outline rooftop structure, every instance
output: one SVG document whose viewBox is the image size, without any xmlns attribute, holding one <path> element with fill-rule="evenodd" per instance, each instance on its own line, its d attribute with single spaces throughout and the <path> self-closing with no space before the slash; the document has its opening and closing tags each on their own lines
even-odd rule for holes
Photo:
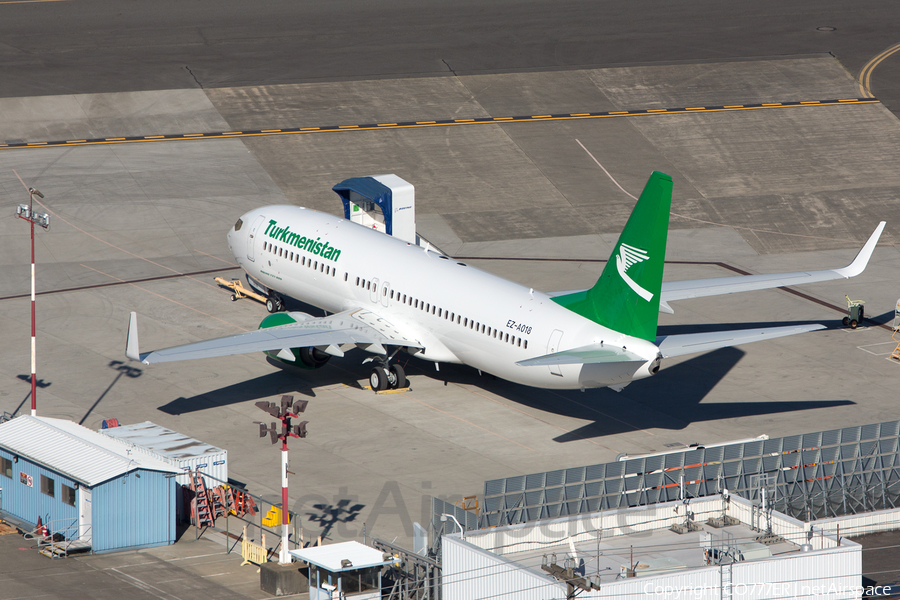
<svg viewBox="0 0 900 600">
<path fill-rule="evenodd" d="M 442 544 L 444 600 L 458 600 L 488 597 L 502 591 L 504 597 L 524 600 L 573 597 L 576 590 L 579 598 L 627 597 L 664 590 L 689 594 L 691 598 L 760 598 L 771 597 L 814 598 L 831 589 L 830 598 L 858 598 L 861 590 L 861 546 L 769 509 L 765 510 L 740 497 L 712 496 L 707 498 L 671 502 L 512 525 L 443 536 Z"/>
</svg>

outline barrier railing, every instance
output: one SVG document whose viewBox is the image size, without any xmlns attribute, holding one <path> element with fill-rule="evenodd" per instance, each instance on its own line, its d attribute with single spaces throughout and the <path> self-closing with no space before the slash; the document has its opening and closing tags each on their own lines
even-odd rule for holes
<svg viewBox="0 0 900 600">
<path fill-rule="evenodd" d="M 243 560 L 241 567 L 250 564 L 255 564 L 258 566 L 268 561 L 268 548 L 266 547 L 265 534 L 261 534 L 261 544 L 257 544 L 250 540 L 247 535 L 247 527 L 246 524 L 243 528 L 242 538 L 241 553 Z"/>
</svg>

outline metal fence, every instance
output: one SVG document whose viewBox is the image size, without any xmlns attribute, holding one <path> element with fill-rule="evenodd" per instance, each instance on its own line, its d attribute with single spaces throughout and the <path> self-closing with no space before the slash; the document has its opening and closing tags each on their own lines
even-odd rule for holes
<svg viewBox="0 0 900 600">
<path fill-rule="evenodd" d="M 273 508 L 280 510 L 280 499 L 274 503 L 203 472 L 197 471 L 204 479 L 209 489 L 220 486 L 227 486 L 239 491 L 253 501 L 245 505 L 252 506 L 253 510 L 237 513 L 222 506 L 217 507 L 213 506 L 213 528 L 221 533 L 225 533 L 227 552 L 239 550 L 245 532 L 249 541 L 262 545 L 264 539 L 269 555 L 277 554 L 281 541 L 281 524 L 280 517 L 272 521 L 277 512 Z M 289 530 L 289 550 L 322 543 L 311 531 L 304 531 L 302 527 L 302 516 L 289 510 L 290 523 Z M 188 487 L 184 487 L 181 499 L 184 503 L 183 521 L 195 525 L 195 520 L 192 516 L 190 505 L 194 492 Z M 195 535 L 200 535 L 201 528 L 195 526 Z"/>
<path fill-rule="evenodd" d="M 432 526 L 436 536 L 453 531 L 437 518 L 443 512 L 466 518 L 465 529 L 497 526 L 703 496 L 719 493 L 723 488 L 750 500 L 759 500 L 761 488 L 767 490 L 768 499 L 775 510 L 804 521 L 896 507 L 900 504 L 900 454 L 898 450 L 899 420 L 883 423 L 706 448 L 699 447 L 683 451 L 633 458 L 615 462 L 544 472 L 486 481 L 479 516 L 435 499 L 432 504 L 435 517 Z"/>
</svg>

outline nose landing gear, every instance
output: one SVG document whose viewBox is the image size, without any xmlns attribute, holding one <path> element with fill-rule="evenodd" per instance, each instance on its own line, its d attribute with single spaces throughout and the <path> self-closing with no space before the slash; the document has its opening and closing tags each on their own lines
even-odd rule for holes
<svg viewBox="0 0 900 600">
<path fill-rule="evenodd" d="M 276 295 L 270 295 L 266 300 L 266 307 L 268 312 L 271 313 L 279 312 L 284 310 L 284 304 L 282 298 Z"/>
</svg>

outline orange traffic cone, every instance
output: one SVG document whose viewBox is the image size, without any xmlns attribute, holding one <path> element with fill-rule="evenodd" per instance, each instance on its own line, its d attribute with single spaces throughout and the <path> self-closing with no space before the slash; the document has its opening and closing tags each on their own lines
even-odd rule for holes
<svg viewBox="0 0 900 600">
<path fill-rule="evenodd" d="M 42 524 L 42 520 L 39 515 L 37 522 L 36 533 L 42 537 L 47 537 L 48 533 L 47 527 Z"/>
</svg>

